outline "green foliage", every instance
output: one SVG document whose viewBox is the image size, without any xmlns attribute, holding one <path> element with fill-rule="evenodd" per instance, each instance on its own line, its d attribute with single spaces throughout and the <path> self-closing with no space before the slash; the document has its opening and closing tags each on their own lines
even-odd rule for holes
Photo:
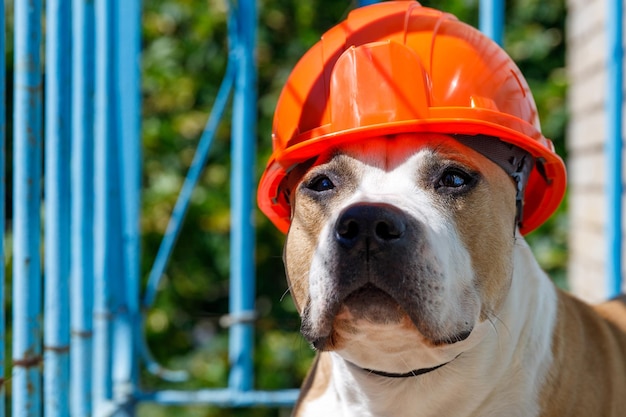
<svg viewBox="0 0 626 417">
<path fill-rule="evenodd" d="M 505 39 L 505 49 L 517 63 L 529 84 L 537 105 L 544 135 L 552 140 L 559 155 L 566 159 L 565 132 L 567 120 L 567 112 L 565 98 L 567 83 L 565 72 L 565 36 L 564 32 L 565 6 L 563 1 L 518 0 L 509 2 L 507 13 L 507 29 Z M 535 255 L 544 269 L 553 279 L 558 286 L 566 289 L 567 239 L 568 220 L 566 213 L 567 199 L 565 198 L 558 210 L 545 224 L 527 237 Z"/>
<path fill-rule="evenodd" d="M 225 0 L 146 0 L 144 4 L 143 39 L 143 99 L 144 185 L 142 222 L 143 242 L 143 275 L 147 275 L 223 75 L 227 59 L 226 4 Z M 149 311 L 146 330 L 149 345 L 159 362 L 170 368 L 189 370 L 192 380 L 179 384 L 166 383 L 146 373 L 142 381 L 146 389 L 174 388 L 225 387 L 227 379 L 227 331 L 219 326 L 219 318 L 228 311 L 229 233 L 230 114 L 226 114 L 215 139 L 209 163 L 194 194 L 182 234 L 174 253 L 154 307 Z M 258 57 L 258 149 L 257 172 L 259 176 L 271 151 L 271 118 L 279 92 L 293 65 L 323 32 L 342 19 L 354 5 L 347 1 L 325 0 L 259 0 Z M 296 388 L 304 376 L 312 355 L 311 350 L 299 335 L 299 320 L 287 289 L 281 258 L 283 237 L 262 215 L 257 214 L 257 307 L 259 318 L 256 328 L 256 389 Z M 508 2 L 505 48 L 514 58 L 529 81 L 538 105 L 545 135 L 554 140 L 560 153 L 564 155 L 565 97 L 564 54 L 564 1 L 516 0 Z M 547 270 L 563 281 L 566 260 L 565 243 L 566 219 L 563 206 L 554 218 L 529 238 L 539 259 Z M 146 405 L 141 407 L 142 416 L 278 416 L 287 412 L 268 409 L 225 410 L 209 407 L 161 407 Z M 477 24 L 477 0 L 423 0 L 422 4 L 452 12 L 462 20 Z"/>
</svg>

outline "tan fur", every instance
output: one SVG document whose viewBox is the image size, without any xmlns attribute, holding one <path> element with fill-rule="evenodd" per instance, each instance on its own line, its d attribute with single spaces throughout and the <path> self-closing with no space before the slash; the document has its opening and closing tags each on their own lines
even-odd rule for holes
<svg viewBox="0 0 626 417">
<path fill-rule="evenodd" d="M 515 198 L 511 179 L 502 172 L 501 168 L 471 149 L 464 147 L 463 152 L 466 156 L 468 165 L 477 167 L 485 174 L 484 178 L 489 184 L 476 190 L 464 206 L 455 211 L 455 221 L 461 238 L 471 255 L 483 303 L 481 314 L 481 320 L 490 319 L 499 308 L 508 290 L 512 273 L 512 260 L 505 257 L 494 257 L 494 253 L 511 253 L 514 241 L 513 237 L 515 230 Z M 486 218 L 489 223 L 489 228 L 480 227 Z M 510 216 L 501 216 L 500 213 L 510 213 Z"/>
<path fill-rule="evenodd" d="M 307 393 L 306 397 L 306 401 L 312 401 L 318 398 L 325 393 L 328 388 L 332 377 L 331 370 L 332 367 L 331 360 L 328 353 L 321 352 L 317 354 L 311 367 L 302 385 L 301 390 Z M 303 401 L 305 397 L 301 396 L 295 405 L 292 416 L 298 417 L 303 406 Z"/>
<path fill-rule="evenodd" d="M 570 416 L 575 417 L 601 416 L 606 417 L 623 417 L 626 412 L 626 332 L 626 308 L 622 301 L 615 301 L 600 306 L 596 309 L 560 291 L 558 305 L 559 311 L 557 325 L 554 330 L 553 343 L 554 364 L 550 370 L 549 379 L 541 391 L 542 417 Z M 603 318 L 609 316 L 616 311 L 615 321 L 608 321 Z"/>
<path fill-rule="evenodd" d="M 595 309 L 601 316 L 612 323 L 619 328 L 622 332 L 626 333 L 626 294 L 619 297 L 596 306 Z"/>
<path fill-rule="evenodd" d="M 311 260 L 314 254 L 310 249 L 317 246 L 320 233 L 322 228 L 328 221 L 329 210 L 323 210 L 319 207 L 306 201 L 297 201 L 304 198 L 297 190 L 312 175 L 311 171 L 304 173 L 294 172 L 290 180 L 292 215 L 292 222 L 288 233 L 283 256 L 291 293 L 299 312 L 302 313 L 308 298 L 308 283 L 307 279 Z M 323 165 L 328 159 L 330 155 L 319 158 L 318 165 Z"/>
</svg>

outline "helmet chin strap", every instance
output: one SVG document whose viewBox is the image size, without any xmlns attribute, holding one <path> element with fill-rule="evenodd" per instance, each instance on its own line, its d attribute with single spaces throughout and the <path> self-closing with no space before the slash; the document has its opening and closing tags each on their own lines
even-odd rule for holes
<svg viewBox="0 0 626 417">
<path fill-rule="evenodd" d="M 501 167 L 513 180 L 516 186 L 516 219 L 515 224 L 521 226 L 523 219 L 523 210 L 525 189 L 531 172 L 535 164 L 535 158 L 528 152 L 512 144 L 505 142 L 495 137 L 484 135 L 458 135 L 451 135 L 459 142 L 464 145 L 473 149 Z M 537 160 L 538 168 L 541 168 L 541 161 Z M 543 171 L 538 169 L 540 173 Z"/>
</svg>

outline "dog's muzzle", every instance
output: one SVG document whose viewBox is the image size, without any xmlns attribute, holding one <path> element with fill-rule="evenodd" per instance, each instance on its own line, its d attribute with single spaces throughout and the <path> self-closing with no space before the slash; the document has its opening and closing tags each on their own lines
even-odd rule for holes
<svg viewBox="0 0 626 417">
<path fill-rule="evenodd" d="M 444 268 L 427 236 L 426 226 L 423 222 L 394 205 L 381 202 L 359 202 L 346 207 L 338 216 L 329 235 L 330 240 L 320 264 L 321 278 L 316 284 L 323 286 L 325 296 L 314 298 L 315 307 L 306 307 L 303 316 L 302 333 L 317 349 L 327 350 L 333 333 L 333 323 L 340 310 L 349 311 L 353 320 L 364 320 L 370 323 L 388 324 L 401 322 L 406 316 L 421 333 L 434 344 L 449 344 L 461 341 L 468 337 L 472 327 L 471 323 L 441 327 L 440 323 L 444 289 Z"/>
</svg>

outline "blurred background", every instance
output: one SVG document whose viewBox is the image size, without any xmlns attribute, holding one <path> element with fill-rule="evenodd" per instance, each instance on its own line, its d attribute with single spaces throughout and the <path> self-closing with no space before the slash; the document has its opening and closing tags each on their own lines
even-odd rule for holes
<svg viewBox="0 0 626 417">
<path fill-rule="evenodd" d="M 143 18 L 143 99 L 144 185 L 142 223 L 143 275 L 147 276 L 224 73 L 227 57 L 226 2 L 222 0 L 145 0 Z M 229 265 L 229 216 L 230 130 L 228 113 L 218 132 L 199 187 L 195 191 L 182 234 L 173 255 L 154 307 L 148 314 L 146 331 L 149 344 L 159 362 L 171 369 L 187 369 L 192 377 L 188 382 L 172 384 L 149 375 L 142 377 L 147 389 L 165 388 L 224 387 L 227 382 L 227 330 L 220 326 L 220 317 L 227 313 Z M 507 0 L 504 48 L 516 62 L 530 85 L 539 109 L 544 135 L 553 140 L 560 155 L 566 158 L 564 135 L 567 120 L 565 60 L 565 0 Z M 325 31 L 345 17 L 356 3 L 345 0 L 259 0 L 258 65 L 258 156 L 256 170 L 259 177 L 271 152 L 271 127 L 273 110 L 281 88 L 295 62 Z M 256 388 L 268 390 L 300 386 L 314 353 L 299 334 L 299 319 L 287 289 L 281 257 L 283 236 L 257 211 L 257 291 L 256 306 L 259 316 L 256 327 Z M 567 228 L 566 202 L 550 221 L 527 237 L 542 266 L 560 286 L 565 287 Z M 161 407 L 143 404 L 139 409 L 142 416 L 289 416 L 289 410 L 265 409 L 225 409 L 201 407 Z M 476 27 L 478 0 L 421 0 L 422 5 L 450 12 Z"/>
</svg>

